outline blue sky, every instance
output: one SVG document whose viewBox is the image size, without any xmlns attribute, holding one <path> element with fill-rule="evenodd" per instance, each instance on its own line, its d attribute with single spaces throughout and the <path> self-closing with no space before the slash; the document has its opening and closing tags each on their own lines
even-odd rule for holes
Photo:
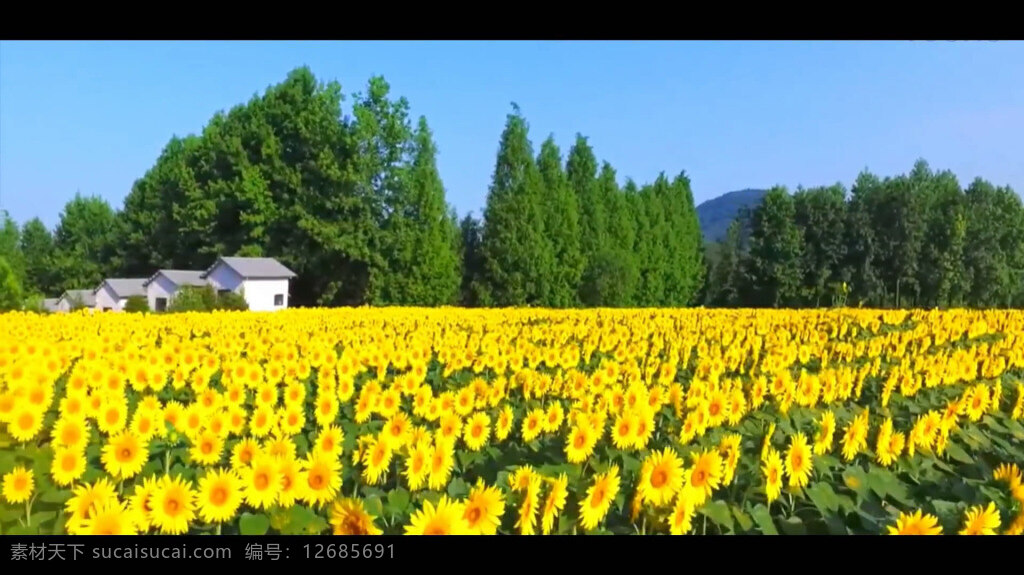
<svg viewBox="0 0 1024 575">
<path fill-rule="evenodd" d="M 906 172 L 922 156 L 935 168 L 954 170 L 964 186 L 977 176 L 1024 191 L 1024 42 L 452 42 L 0 42 L 0 206 L 21 222 L 35 216 L 54 226 L 64 203 L 77 192 L 102 195 L 118 208 L 134 181 L 150 168 L 171 136 L 198 132 L 216 111 L 228 109 L 284 79 L 290 69 L 307 64 L 322 80 L 338 80 L 347 94 L 362 90 L 371 75 L 383 74 L 397 95 L 408 97 L 413 114 L 427 116 L 440 150 L 438 162 L 450 200 L 461 214 L 484 206 L 499 137 L 512 100 L 518 103 L 529 122 L 535 149 L 552 132 L 566 154 L 577 131 L 589 137 L 598 157 L 613 164 L 621 177 L 648 183 L 661 172 L 688 172 L 698 202 L 741 188 L 850 183 L 864 167 L 884 176 Z"/>
</svg>

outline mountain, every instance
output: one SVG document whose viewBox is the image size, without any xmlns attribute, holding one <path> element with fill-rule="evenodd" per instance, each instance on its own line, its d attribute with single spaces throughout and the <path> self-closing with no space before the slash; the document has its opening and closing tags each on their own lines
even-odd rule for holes
<svg viewBox="0 0 1024 575">
<path fill-rule="evenodd" d="M 722 241 L 725 237 L 729 226 L 743 208 L 755 209 L 768 190 L 758 189 L 746 189 L 744 190 L 730 192 L 716 198 L 704 202 L 697 206 L 696 210 L 703 235 L 706 243 Z"/>
</svg>

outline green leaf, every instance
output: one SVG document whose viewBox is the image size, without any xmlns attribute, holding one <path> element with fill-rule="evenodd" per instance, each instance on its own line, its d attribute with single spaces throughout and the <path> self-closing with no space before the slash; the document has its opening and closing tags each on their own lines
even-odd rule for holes
<svg viewBox="0 0 1024 575">
<path fill-rule="evenodd" d="M 798 517 L 790 517 L 780 521 L 780 526 L 783 532 L 788 535 L 803 535 L 807 533 L 807 529 L 802 520 Z"/>
<path fill-rule="evenodd" d="M 73 492 L 62 490 L 46 490 L 39 498 L 40 501 L 48 503 L 53 503 L 62 504 L 69 500 L 73 496 Z"/>
<path fill-rule="evenodd" d="M 763 534 L 770 535 L 779 535 L 768 508 L 764 504 L 759 504 L 751 510 L 751 515 L 757 525 Z"/>
<path fill-rule="evenodd" d="M 701 514 L 705 515 L 717 525 L 729 530 L 733 530 L 733 519 L 728 505 L 722 501 L 715 500 L 707 503 L 699 509 Z"/>
<path fill-rule="evenodd" d="M 974 459 L 956 443 L 949 441 L 947 444 L 945 452 L 949 457 L 958 462 L 970 465 L 974 463 Z"/>
<path fill-rule="evenodd" d="M 239 522 L 239 527 L 241 535 L 265 535 L 270 527 L 270 521 L 265 515 L 261 514 L 256 515 L 248 513 L 243 513 Z"/>
<path fill-rule="evenodd" d="M 742 531 L 747 532 L 751 530 L 754 524 L 754 523 L 750 516 L 746 513 L 737 505 L 733 504 L 731 508 L 733 515 L 736 519 Z"/>
<path fill-rule="evenodd" d="M 410 502 L 410 495 L 408 491 L 400 487 L 388 492 L 387 496 L 389 511 L 394 515 L 403 516 Z"/>
<path fill-rule="evenodd" d="M 39 534 L 38 525 L 29 526 L 15 525 L 9 529 L 6 533 L 8 535 L 35 535 Z"/>
<path fill-rule="evenodd" d="M 463 478 L 455 478 L 449 483 L 447 491 L 450 497 L 458 499 L 468 495 L 469 489 Z"/>
<path fill-rule="evenodd" d="M 31 519 L 31 525 L 41 525 L 46 522 L 56 517 L 57 513 L 56 511 L 41 511 L 32 514 Z"/>
<path fill-rule="evenodd" d="M 831 486 L 827 483 L 823 482 L 817 482 L 806 489 L 806 493 L 814 504 L 822 514 L 824 516 L 828 512 L 834 512 L 838 510 L 840 505 L 837 497 Z"/>
</svg>

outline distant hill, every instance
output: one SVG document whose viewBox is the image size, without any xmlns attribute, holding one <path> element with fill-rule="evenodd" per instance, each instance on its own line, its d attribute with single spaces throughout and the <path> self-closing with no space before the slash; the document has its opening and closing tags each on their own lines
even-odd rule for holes
<svg viewBox="0 0 1024 575">
<path fill-rule="evenodd" d="M 739 214 L 741 209 L 747 207 L 752 209 L 757 206 L 768 190 L 756 189 L 746 189 L 744 190 L 730 192 L 716 198 L 704 202 L 697 206 L 696 210 L 705 242 L 718 242 L 724 239 L 731 223 Z"/>
</svg>

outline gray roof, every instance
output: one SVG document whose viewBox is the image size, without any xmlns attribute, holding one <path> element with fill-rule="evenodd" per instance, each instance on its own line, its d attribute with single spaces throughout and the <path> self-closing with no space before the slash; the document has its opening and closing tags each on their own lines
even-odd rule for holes
<svg viewBox="0 0 1024 575">
<path fill-rule="evenodd" d="M 157 275 L 162 275 L 177 286 L 202 286 L 206 284 L 203 278 L 205 272 L 196 270 L 180 270 L 160 269 L 142 284 L 145 286 L 154 281 Z"/>
<path fill-rule="evenodd" d="M 43 300 L 43 308 L 49 311 L 54 311 L 57 309 L 57 305 L 59 301 L 59 298 L 47 298 Z"/>
<path fill-rule="evenodd" d="M 146 294 L 144 285 L 147 278 L 107 278 L 103 283 L 109 286 L 114 293 L 119 298 L 127 298 L 133 296 L 145 296 Z M 102 288 L 102 284 L 94 290 L 97 292 Z"/>
<path fill-rule="evenodd" d="M 201 276 L 205 278 L 220 262 L 232 269 L 244 279 L 276 279 L 293 278 L 297 275 L 274 258 L 221 257 Z"/>
<path fill-rule="evenodd" d="M 60 299 L 67 299 L 69 302 L 76 299 L 80 300 L 82 304 L 88 307 L 92 307 L 95 306 L 96 302 L 94 290 L 66 290 Z"/>
</svg>

